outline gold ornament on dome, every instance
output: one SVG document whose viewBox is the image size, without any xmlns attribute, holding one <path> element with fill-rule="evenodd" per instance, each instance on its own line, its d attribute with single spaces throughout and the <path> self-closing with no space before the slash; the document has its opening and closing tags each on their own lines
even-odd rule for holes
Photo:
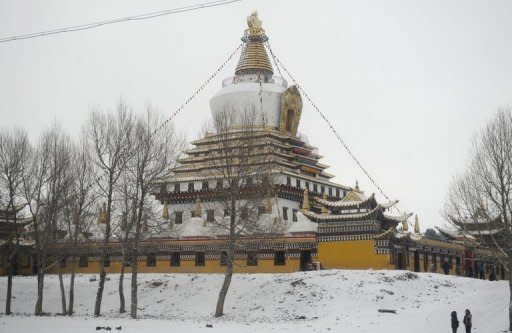
<svg viewBox="0 0 512 333">
<path fill-rule="evenodd" d="M 247 24 L 250 30 L 262 30 L 262 21 L 258 18 L 258 14 L 257 11 L 254 11 L 251 15 L 247 17 Z"/>
<path fill-rule="evenodd" d="M 280 116 L 280 131 L 288 133 L 295 136 L 297 132 L 302 110 L 302 99 L 299 90 L 295 84 L 284 91 L 281 97 Z"/>
</svg>

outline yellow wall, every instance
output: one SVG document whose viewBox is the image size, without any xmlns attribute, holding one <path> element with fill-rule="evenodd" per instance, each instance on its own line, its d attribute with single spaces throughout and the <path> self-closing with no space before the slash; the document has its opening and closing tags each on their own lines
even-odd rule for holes
<svg viewBox="0 0 512 333">
<path fill-rule="evenodd" d="M 139 272 L 144 273 L 219 273 L 225 272 L 226 267 L 220 265 L 220 259 L 205 259 L 205 266 L 195 266 L 195 260 L 187 260 L 181 259 L 180 266 L 176 267 L 170 266 L 170 259 L 157 259 L 156 266 L 150 267 L 147 266 L 145 257 L 138 260 L 138 264 Z M 274 258 L 258 258 L 258 266 L 246 266 L 246 259 L 235 259 L 235 272 L 244 273 L 282 273 L 300 271 L 300 262 L 299 258 L 290 258 L 286 257 L 286 265 L 274 265 Z M 99 261 L 95 261 L 89 260 L 87 267 L 79 267 L 77 259 L 77 273 L 99 273 Z M 106 267 L 107 273 L 119 273 L 121 269 L 121 263 L 111 259 L 110 267 Z M 71 261 L 68 261 L 66 267 L 61 268 L 64 273 L 71 273 Z M 58 272 L 59 268 L 56 264 L 50 271 L 55 273 Z M 125 272 L 131 272 L 131 267 L 125 267 Z"/>
<path fill-rule="evenodd" d="M 374 245 L 374 240 L 361 240 L 359 241 L 343 241 L 321 242 L 318 245 L 318 258 L 323 268 L 329 269 L 334 268 L 340 268 L 363 269 L 371 268 L 376 269 L 390 269 L 395 267 L 390 264 L 390 254 L 375 254 Z"/>
</svg>

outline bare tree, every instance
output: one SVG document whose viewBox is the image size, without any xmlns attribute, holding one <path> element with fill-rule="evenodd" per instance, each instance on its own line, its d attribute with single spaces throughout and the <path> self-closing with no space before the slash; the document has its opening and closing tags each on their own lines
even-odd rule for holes
<svg viewBox="0 0 512 333">
<path fill-rule="evenodd" d="M 7 222 L 9 222 L 10 212 L 13 212 L 13 222 L 17 224 L 17 212 L 23 201 L 22 190 L 22 184 L 23 176 L 28 168 L 32 149 L 30 145 L 26 131 L 21 129 L 10 131 L 4 130 L 0 132 L 0 193 L 5 193 L 6 198 L 2 199 L 6 212 Z M 5 314 L 11 314 L 12 282 L 14 259 L 18 254 L 19 250 L 19 236 L 16 231 L 14 237 L 9 237 L 8 247 L 7 272 L 8 276 L 7 281 L 7 290 L 5 310 Z M 16 240 L 13 248 L 12 244 L 13 238 L 17 239 Z"/>
<path fill-rule="evenodd" d="M 101 304 L 106 277 L 105 260 L 108 254 L 108 247 L 111 235 L 111 219 L 113 208 L 113 198 L 115 186 L 118 181 L 130 158 L 129 151 L 131 144 L 130 140 L 133 127 L 133 114 L 127 110 L 127 106 L 124 102 L 120 102 L 117 107 L 117 111 L 115 115 L 105 114 L 95 111 L 91 113 L 87 126 L 87 137 L 93 157 L 94 163 L 101 177 L 98 181 L 97 185 L 102 195 L 106 198 L 105 225 L 105 229 L 100 259 L 99 283 L 95 302 L 94 315 L 98 317 L 101 313 Z"/>
<path fill-rule="evenodd" d="M 80 239 L 83 233 L 86 233 L 94 215 L 91 209 L 95 201 L 94 190 L 94 177 L 91 160 L 85 137 L 83 136 L 74 150 L 70 168 L 73 176 L 72 181 L 69 187 L 69 193 L 64 212 L 65 216 L 69 245 L 69 252 L 71 255 L 71 269 L 69 287 L 69 296 L 67 314 L 72 317 L 74 310 L 74 304 L 75 292 L 74 294 L 77 259 L 77 253 Z"/>
<path fill-rule="evenodd" d="M 472 159 L 470 164 L 464 175 L 457 177 L 451 185 L 445 209 L 445 215 L 448 220 L 455 219 L 464 222 L 475 223 L 488 226 L 495 230 L 482 230 L 487 236 L 485 245 L 493 251 L 496 259 L 502 261 L 509 274 L 510 303 L 509 310 L 509 331 L 512 331 L 512 217 L 512 114 L 510 109 L 503 109 L 498 111 L 496 115 L 477 136 L 473 144 Z"/>
<path fill-rule="evenodd" d="M 66 201 L 67 188 L 70 184 L 71 176 L 70 172 L 71 154 L 70 138 L 64 134 L 61 128 L 54 126 L 42 134 L 30 170 L 25 176 L 23 183 L 25 197 L 33 220 L 33 232 L 35 244 L 37 275 L 37 298 L 35 308 L 35 314 L 40 316 L 43 312 L 43 298 L 44 278 L 49 264 L 56 264 L 48 262 L 48 247 L 59 238 L 64 206 Z M 62 274 L 59 275 L 64 314 L 66 310 L 63 288 Z"/>
<path fill-rule="evenodd" d="M 256 126 L 257 113 L 252 110 L 247 110 L 239 114 L 227 110 L 217 114 L 214 120 L 215 134 L 211 135 L 211 139 L 215 142 L 210 153 L 208 177 L 216 178 L 219 185 L 223 187 L 224 196 L 220 202 L 220 208 L 226 213 L 217 215 L 213 222 L 227 233 L 227 248 L 226 255 L 223 259 L 226 265 L 223 284 L 220 290 L 215 312 L 216 317 L 222 316 L 224 312 L 224 304 L 231 282 L 235 266 L 235 254 L 240 245 L 240 239 L 250 235 L 278 230 L 280 226 L 280 221 L 271 219 L 272 173 L 272 162 L 267 151 L 260 148 L 265 146 L 267 138 L 264 128 Z M 265 218 L 261 214 L 266 214 Z"/>
<path fill-rule="evenodd" d="M 136 213 L 130 215 L 135 218 L 133 225 L 134 229 L 133 239 L 131 243 L 132 268 L 131 287 L 131 303 L 130 314 L 132 318 L 137 318 L 138 294 L 138 267 L 139 243 L 142 236 L 143 232 L 150 232 L 150 228 L 157 227 L 148 225 L 148 220 L 147 216 L 150 212 L 152 205 L 148 202 L 149 196 L 154 188 L 156 181 L 167 175 L 169 168 L 173 166 L 182 147 L 184 141 L 181 136 L 177 135 L 172 125 L 166 122 L 164 128 L 160 128 L 163 119 L 155 113 L 151 106 L 148 106 L 145 113 L 137 118 L 134 134 L 134 149 L 133 154 L 134 158 L 130 162 L 130 167 L 128 168 L 134 177 L 136 188 L 130 192 L 134 193 L 133 210 Z"/>
</svg>

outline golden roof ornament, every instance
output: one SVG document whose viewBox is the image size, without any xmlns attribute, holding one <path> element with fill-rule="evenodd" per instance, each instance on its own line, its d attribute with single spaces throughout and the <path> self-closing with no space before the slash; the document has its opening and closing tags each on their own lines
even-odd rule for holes
<svg viewBox="0 0 512 333">
<path fill-rule="evenodd" d="M 415 219 L 414 232 L 418 234 L 420 233 L 420 228 L 418 216 L 416 213 Z"/>
<path fill-rule="evenodd" d="M 100 208 L 98 218 L 98 224 L 105 224 L 107 219 L 106 204 L 104 201 L 102 208 L 101 206 Z"/>
<path fill-rule="evenodd" d="M 244 48 L 242 49 L 241 56 L 235 71 L 235 75 L 254 74 L 263 74 L 263 76 L 273 76 L 273 69 L 266 51 L 264 44 L 268 39 L 262 26 L 262 22 L 258 17 L 257 12 L 253 12 L 250 16 L 247 17 L 247 24 L 248 26 L 242 39 L 245 44 Z"/>
<path fill-rule="evenodd" d="M 194 217 L 201 217 L 201 201 L 199 196 L 198 195 L 195 202 Z"/>
<path fill-rule="evenodd" d="M 302 208 L 304 210 L 309 210 L 310 208 L 309 197 L 308 190 L 307 187 L 304 191 L 303 197 Z"/>
<path fill-rule="evenodd" d="M 169 220 L 169 217 L 168 202 L 166 201 L 165 200 L 163 209 L 162 214 L 162 218 L 165 220 Z"/>
<path fill-rule="evenodd" d="M 249 30 L 256 31 L 260 30 L 260 31 L 264 30 L 262 28 L 262 21 L 258 18 L 258 14 L 257 11 L 254 11 L 251 15 L 247 17 L 247 24 L 249 28 Z"/>
<path fill-rule="evenodd" d="M 409 231 L 408 230 L 408 222 L 406 217 L 403 221 L 402 219 L 402 230 L 405 232 Z"/>
<path fill-rule="evenodd" d="M 265 212 L 269 214 L 272 212 L 272 199 L 269 194 L 266 196 L 265 205 Z"/>
</svg>

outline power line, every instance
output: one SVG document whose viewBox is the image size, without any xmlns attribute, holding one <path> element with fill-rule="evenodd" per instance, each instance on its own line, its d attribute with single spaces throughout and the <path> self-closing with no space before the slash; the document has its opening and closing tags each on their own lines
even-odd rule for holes
<svg viewBox="0 0 512 333">
<path fill-rule="evenodd" d="M 219 0 L 197 4 L 176 8 L 152 12 L 114 19 L 106 20 L 85 24 L 60 28 L 44 31 L 24 34 L 11 36 L 0 38 L 0 43 L 3 43 L 20 40 L 40 37 L 69 32 L 86 30 L 96 28 L 107 25 L 129 21 L 145 20 L 167 15 L 175 14 L 197 10 L 212 7 L 221 6 L 237 2 L 241 2 L 243 0 Z"/>
</svg>

